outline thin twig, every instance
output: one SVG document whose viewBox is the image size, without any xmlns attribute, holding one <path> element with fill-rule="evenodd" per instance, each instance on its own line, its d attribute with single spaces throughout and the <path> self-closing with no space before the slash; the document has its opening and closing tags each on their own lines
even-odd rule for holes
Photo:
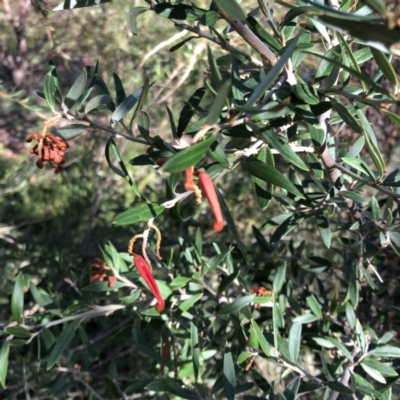
<svg viewBox="0 0 400 400">
<path fill-rule="evenodd" d="M 194 27 L 177 20 L 173 20 L 174 24 L 193 33 L 199 34 L 199 36 L 209 40 L 217 44 L 222 48 L 230 52 L 240 55 L 244 56 L 248 61 L 250 61 L 259 66 L 264 65 L 259 60 L 236 48 L 232 46 L 227 43 L 224 43 L 217 37 L 208 32 L 202 30 L 198 27 Z"/>
<path fill-rule="evenodd" d="M 255 51 L 259 53 L 261 57 L 265 60 L 273 67 L 278 61 L 278 59 L 272 51 L 252 32 L 240 21 L 230 16 L 220 9 L 220 14 L 235 30 Z"/>
<path fill-rule="evenodd" d="M 376 189 L 377 190 L 394 198 L 400 198 L 400 193 L 397 193 L 378 185 L 374 182 L 360 176 L 337 163 L 333 163 L 333 168 L 337 169 L 344 173 L 345 174 L 366 185 Z"/>
<path fill-rule="evenodd" d="M 188 30 L 184 29 L 173 36 L 164 41 L 161 42 L 144 55 L 137 68 L 138 70 L 142 69 L 147 59 L 158 52 L 158 51 L 174 42 L 184 36 L 188 33 Z"/>
<path fill-rule="evenodd" d="M 119 136 L 123 137 L 128 140 L 134 142 L 142 144 L 149 145 L 149 144 L 146 140 L 140 139 L 130 135 L 117 131 L 112 128 L 102 124 L 100 124 L 92 120 L 88 117 L 86 116 L 82 116 L 74 115 L 73 118 L 79 121 L 82 121 L 87 122 L 90 124 L 87 128 L 96 128 L 113 134 Z"/>
</svg>

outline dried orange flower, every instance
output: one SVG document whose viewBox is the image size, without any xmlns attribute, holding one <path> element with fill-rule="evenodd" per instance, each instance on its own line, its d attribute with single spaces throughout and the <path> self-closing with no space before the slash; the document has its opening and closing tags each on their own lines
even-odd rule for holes
<svg viewBox="0 0 400 400">
<path fill-rule="evenodd" d="M 55 173 L 59 172 L 63 168 L 62 164 L 65 162 L 64 157 L 65 151 L 69 146 L 63 139 L 59 137 L 52 134 L 34 134 L 25 139 L 29 144 L 33 140 L 37 140 L 38 142 L 30 151 L 31 154 L 35 154 L 38 158 L 36 164 L 38 168 L 43 169 L 44 164 L 48 162 Z"/>
<path fill-rule="evenodd" d="M 117 278 L 116 277 L 107 275 L 106 271 L 110 269 L 103 260 L 97 257 L 96 257 L 93 262 L 90 266 L 91 270 L 90 283 L 92 283 L 97 280 L 101 282 L 103 282 L 105 278 L 109 281 L 109 288 L 114 288 L 114 284 L 117 280 Z"/>
</svg>

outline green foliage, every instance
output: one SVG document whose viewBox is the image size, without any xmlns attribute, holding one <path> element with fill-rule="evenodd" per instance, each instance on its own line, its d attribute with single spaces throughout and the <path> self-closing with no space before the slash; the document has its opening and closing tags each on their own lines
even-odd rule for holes
<svg viewBox="0 0 400 400">
<path fill-rule="evenodd" d="M 389 399 L 399 395 L 398 380 L 400 349 L 397 341 L 399 297 L 398 268 L 400 254 L 399 171 L 387 152 L 378 127 L 370 121 L 373 110 L 385 113 L 398 130 L 399 86 L 395 58 L 399 51 L 398 11 L 379 1 L 339 2 L 339 9 L 308 0 L 290 3 L 278 1 L 272 6 L 262 1 L 226 1 L 166 2 L 146 0 L 146 8 L 136 2 L 126 15 L 125 5 L 90 0 L 61 3 L 54 11 L 67 9 L 83 23 L 90 19 L 93 30 L 78 33 L 77 49 L 70 38 L 65 46 L 73 51 L 75 63 L 85 56 L 99 63 L 84 67 L 52 60 L 43 72 L 42 106 L 23 100 L 20 93 L 0 93 L 8 109 L 48 119 L 35 140 L 30 138 L 40 171 L 22 154 L 12 157 L 2 148 L 0 162 L 0 189 L 2 193 L 0 238 L 5 244 L 0 250 L 5 267 L 1 298 L 0 382 L 8 399 L 24 393 L 26 397 L 68 398 L 79 392 L 81 397 L 111 398 L 232 399 L 293 399 L 305 393 L 308 399 L 335 399 L 344 396 L 367 399 Z M 55 176 L 50 169 L 55 143 L 42 140 L 50 132 L 70 143 L 63 172 Z M 124 21 L 124 33 L 96 28 L 108 12 Z M 49 21 L 61 30 L 67 13 L 58 13 L 61 22 Z M 376 75 L 369 73 L 369 62 L 377 66 Z M 352 144 L 340 133 L 346 129 Z M 186 30 L 194 35 L 182 39 Z"/>
</svg>

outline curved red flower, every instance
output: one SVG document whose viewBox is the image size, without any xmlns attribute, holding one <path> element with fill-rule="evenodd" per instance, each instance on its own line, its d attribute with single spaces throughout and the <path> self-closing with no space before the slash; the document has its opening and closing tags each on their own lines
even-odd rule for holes
<svg viewBox="0 0 400 400">
<path fill-rule="evenodd" d="M 222 230 L 224 221 L 218 197 L 213 183 L 209 175 L 205 172 L 199 170 L 198 175 L 200 186 L 208 200 L 212 211 L 214 215 L 215 221 L 213 225 L 213 229 L 218 232 Z"/>
<path fill-rule="evenodd" d="M 133 253 L 134 263 L 140 275 L 142 276 L 150 290 L 156 299 L 157 303 L 155 307 L 158 313 L 159 312 L 163 311 L 165 304 L 164 300 L 161 295 L 160 291 L 151 272 L 150 266 L 147 263 L 140 255 Z"/>
</svg>

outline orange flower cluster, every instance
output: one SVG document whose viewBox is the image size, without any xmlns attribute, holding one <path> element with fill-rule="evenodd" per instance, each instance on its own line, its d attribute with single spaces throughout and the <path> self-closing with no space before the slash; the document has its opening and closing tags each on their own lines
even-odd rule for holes
<svg viewBox="0 0 400 400">
<path fill-rule="evenodd" d="M 272 292 L 268 290 L 264 287 L 262 286 L 258 286 L 258 287 L 250 289 L 250 293 L 254 294 L 259 297 L 265 297 L 272 294 Z M 257 308 L 261 308 L 261 304 L 257 304 L 256 307 Z"/>
<path fill-rule="evenodd" d="M 116 277 L 107 275 L 106 271 L 110 269 L 103 260 L 97 257 L 96 257 L 93 262 L 90 266 L 91 270 L 90 283 L 92 283 L 97 280 L 101 282 L 103 282 L 105 278 L 109 281 L 109 288 L 114 288 L 114 284 L 117 280 L 117 278 Z"/>
<path fill-rule="evenodd" d="M 35 154 L 38 158 L 36 164 L 38 168 L 42 169 L 45 163 L 48 162 L 55 173 L 59 172 L 63 168 L 62 164 L 65 162 L 64 157 L 64 152 L 69 146 L 63 139 L 52 134 L 34 134 L 29 137 L 25 140 L 29 143 L 33 140 L 37 140 L 38 142 L 30 151 L 31 154 Z"/>
</svg>

